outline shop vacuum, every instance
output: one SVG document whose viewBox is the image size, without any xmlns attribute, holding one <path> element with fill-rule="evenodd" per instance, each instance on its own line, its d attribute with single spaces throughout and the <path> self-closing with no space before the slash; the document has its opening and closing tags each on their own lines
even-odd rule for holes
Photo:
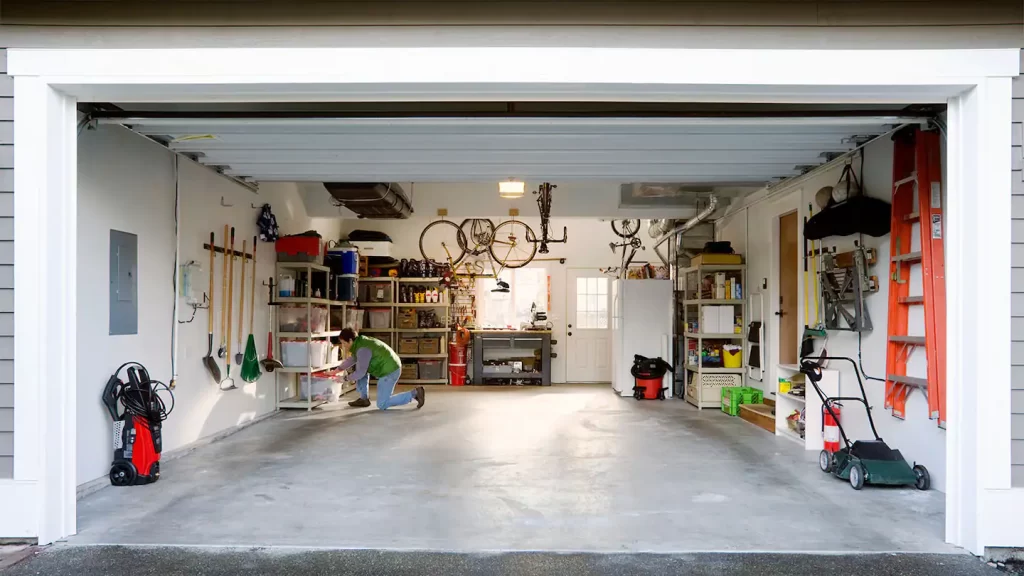
<svg viewBox="0 0 1024 576">
<path fill-rule="evenodd" d="M 634 398 L 638 400 L 647 399 L 653 399 L 664 400 L 667 388 L 663 386 L 663 379 L 666 373 L 670 372 L 674 373 L 673 367 L 661 358 L 648 358 L 641 355 L 634 355 L 634 362 L 630 372 L 635 379 Z"/>
<path fill-rule="evenodd" d="M 113 434 L 114 456 L 109 475 L 111 484 L 115 486 L 127 486 L 148 484 L 158 481 L 160 474 L 160 456 L 162 449 L 161 425 L 174 408 L 173 394 L 166 384 L 151 379 L 145 367 L 135 362 L 128 362 L 119 367 L 109 378 L 103 392 L 102 400 L 113 420 Z M 122 370 L 126 373 L 127 383 L 119 377 Z"/>
</svg>

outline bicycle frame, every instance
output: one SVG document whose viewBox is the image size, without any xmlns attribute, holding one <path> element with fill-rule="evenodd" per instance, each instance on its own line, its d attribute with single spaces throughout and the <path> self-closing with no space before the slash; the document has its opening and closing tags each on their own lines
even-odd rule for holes
<svg viewBox="0 0 1024 576">
<path fill-rule="evenodd" d="M 550 236 L 550 216 L 552 201 L 552 190 L 558 186 L 545 182 L 540 185 L 535 193 L 538 195 L 537 202 L 540 214 L 540 219 L 541 235 L 540 239 L 526 239 L 533 243 L 539 243 L 539 253 L 544 254 L 549 253 L 548 243 L 567 243 L 567 228 L 563 226 L 563 234 L 561 239 L 556 239 Z"/>
</svg>

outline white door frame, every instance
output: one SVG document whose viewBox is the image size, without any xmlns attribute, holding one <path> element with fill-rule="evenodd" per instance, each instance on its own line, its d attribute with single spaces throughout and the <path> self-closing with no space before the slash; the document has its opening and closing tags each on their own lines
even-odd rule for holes
<svg viewBox="0 0 1024 576">
<path fill-rule="evenodd" d="M 571 378 L 570 373 L 572 369 L 571 362 L 571 352 L 572 348 L 569 334 L 569 330 L 578 330 L 578 328 L 568 328 L 569 318 L 575 318 L 576 304 L 576 297 L 575 286 L 572 281 L 574 274 L 581 273 L 593 274 L 585 277 L 597 277 L 602 276 L 608 280 L 608 323 L 607 330 L 609 363 L 607 373 L 611 373 L 610 357 L 612 349 L 611 345 L 613 304 L 611 296 L 611 290 L 612 278 L 601 274 L 599 268 L 577 267 L 566 267 L 565 272 L 565 333 L 566 337 L 565 382 L 580 382 L 580 380 Z M 607 382 L 610 380 L 584 380 L 581 382 Z"/>
<path fill-rule="evenodd" d="M 986 358 L 1010 358 L 1010 220 L 990 216 L 1010 214 L 1010 79 L 1019 73 L 1019 50 L 709 50 L 546 47 L 501 48 L 475 47 L 224 49 L 13 49 L 8 51 L 8 73 L 15 77 L 15 399 L 15 479 L 0 482 L 0 536 L 27 536 L 45 544 L 75 533 L 75 333 L 76 101 L 186 101 L 465 100 L 592 100 L 810 103 L 823 102 L 949 103 L 947 250 L 948 403 L 946 540 L 980 554 L 986 546 L 1024 546 L 1024 490 L 1010 488 L 1009 362 L 988 362 Z"/>
</svg>

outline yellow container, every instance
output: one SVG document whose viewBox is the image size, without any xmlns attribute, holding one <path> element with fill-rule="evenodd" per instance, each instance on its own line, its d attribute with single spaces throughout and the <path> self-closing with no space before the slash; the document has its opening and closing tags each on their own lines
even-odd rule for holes
<svg viewBox="0 0 1024 576">
<path fill-rule="evenodd" d="M 778 388 L 780 394 L 786 394 L 790 392 L 792 385 L 790 381 L 785 379 L 780 378 L 778 382 Z"/>
<path fill-rule="evenodd" d="M 722 353 L 724 367 L 729 368 L 742 368 L 742 348 L 738 347 L 724 346 Z"/>
</svg>

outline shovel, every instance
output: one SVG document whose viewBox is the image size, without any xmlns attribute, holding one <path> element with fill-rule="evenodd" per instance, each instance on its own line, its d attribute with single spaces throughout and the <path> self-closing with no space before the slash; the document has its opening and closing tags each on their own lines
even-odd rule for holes
<svg viewBox="0 0 1024 576">
<path fill-rule="evenodd" d="M 227 299 L 228 287 L 228 238 L 229 228 L 226 224 L 224 227 L 223 248 L 224 260 L 222 266 L 222 295 Z M 221 342 L 218 352 L 218 358 L 224 358 L 226 353 L 227 314 L 227 307 L 222 305 L 220 326 Z"/>
<path fill-rule="evenodd" d="M 220 384 L 221 390 L 231 390 L 237 388 L 231 376 L 231 341 L 232 335 L 231 333 L 233 286 L 234 235 L 235 231 L 232 226 L 230 233 L 230 240 L 229 265 L 228 279 L 227 312 L 226 356 L 226 368 L 227 374 Z"/>
<path fill-rule="evenodd" d="M 213 273 L 215 262 L 215 249 L 214 244 L 215 238 L 215 234 L 211 231 L 209 246 L 209 296 L 208 319 L 208 353 L 203 359 L 203 363 L 209 373 L 216 383 L 221 381 L 221 374 L 218 363 L 213 357 L 214 301 L 214 278 Z"/>
<path fill-rule="evenodd" d="M 239 312 L 237 341 L 238 345 L 237 351 L 234 358 L 236 365 L 241 366 L 243 358 L 242 338 L 244 326 L 244 284 L 247 258 L 246 257 L 247 241 L 243 239 L 242 250 L 243 257 L 242 261 L 240 277 L 240 289 Z"/>
</svg>

